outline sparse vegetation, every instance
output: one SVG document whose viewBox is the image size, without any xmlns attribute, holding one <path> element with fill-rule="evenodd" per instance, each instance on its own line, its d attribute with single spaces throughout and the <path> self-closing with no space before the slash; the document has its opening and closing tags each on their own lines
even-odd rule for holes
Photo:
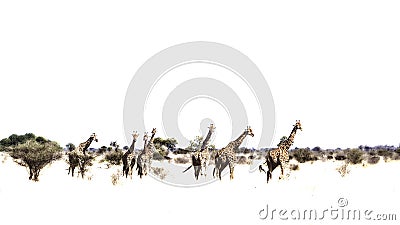
<svg viewBox="0 0 400 225">
<path fill-rule="evenodd" d="M 165 178 L 167 175 L 168 174 L 164 168 L 158 167 L 152 167 L 151 169 L 154 175 L 155 175 L 161 179 L 161 180 L 165 179 Z"/>
<path fill-rule="evenodd" d="M 111 164 L 112 165 L 121 165 L 123 154 L 124 153 L 120 150 L 115 150 L 117 151 L 112 151 L 108 152 L 105 156 L 105 160 Z"/>
<path fill-rule="evenodd" d="M 342 177 L 343 177 L 350 173 L 350 170 L 348 166 L 349 165 L 347 162 L 341 165 L 341 166 L 337 168 L 337 170 L 340 174 Z"/>
<path fill-rule="evenodd" d="M 390 158 L 392 158 L 393 152 L 386 149 L 378 149 L 377 151 L 377 155 L 384 157 L 384 160 L 386 160 Z"/>
<path fill-rule="evenodd" d="M 119 182 L 119 177 L 121 176 L 121 172 L 118 168 L 117 172 L 112 174 L 111 177 L 111 181 L 114 186 L 118 184 Z"/>
</svg>

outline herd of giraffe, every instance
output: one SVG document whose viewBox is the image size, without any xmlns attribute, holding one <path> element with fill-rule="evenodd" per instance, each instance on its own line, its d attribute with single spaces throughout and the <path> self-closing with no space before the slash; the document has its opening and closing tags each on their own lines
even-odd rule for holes
<svg viewBox="0 0 400 225">
<path fill-rule="evenodd" d="M 150 140 L 146 131 L 143 138 L 144 144 L 143 150 L 137 155 L 137 159 L 135 155 L 135 144 L 139 135 L 136 131 L 132 135 L 133 138 L 132 143 L 128 150 L 124 153 L 122 158 L 123 168 L 123 176 L 128 177 L 128 175 L 132 176 L 134 165 L 137 165 L 136 169 L 141 179 L 143 175 L 147 175 L 150 171 L 153 154 L 156 150 L 153 142 L 156 132 L 156 128 L 152 129 Z M 272 177 L 272 171 L 280 165 L 281 171 L 280 179 L 284 179 L 284 169 L 288 166 L 289 158 L 289 148 L 293 145 L 295 136 L 298 129 L 302 130 L 301 122 L 297 119 L 288 138 L 283 140 L 278 144 L 278 148 L 268 151 L 265 157 L 265 162 L 259 166 L 259 171 L 267 174 L 267 184 Z M 221 173 L 229 164 L 230 174 L 230 179 L 234 179 L 234 169 L 237 159 L 235 151 L 242 143 L 247 136 L 254 137 L 254 133 L 249 125 L 240 136 L 226 145 L 225 147 L 217 151 L 215 155 L 215 166 L 213 172 L 213 177 L 218 177 L 221 181 Z M 206 176 L 207 166 L 210 160 L 209 143 L 211 137 L 215 129 L 214 125 L 210 124 L 208 133 L 201 146 L 191 155 L 192 163 L 184 172 L 193 167 L 196 181 L 200 174 Z M 82 143 L 72 151 L 68 153 L 69 164 L 70 164 L 68 174 L 72 173 L 74 177 L 74 171 L 77 165 L 81 171 L 84 167 L 84 157 L 88 148 L 93 141 L 98 141 L 96 134 L 93 133 L 88 140 Z M 262 165 L 268 166 L 268 172 L 263 169 Z"/>
</svg>

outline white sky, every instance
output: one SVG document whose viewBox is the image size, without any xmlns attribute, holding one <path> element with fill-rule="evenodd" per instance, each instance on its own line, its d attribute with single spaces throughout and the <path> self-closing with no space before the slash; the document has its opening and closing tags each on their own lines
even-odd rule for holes
<svg viewBox="0 0 400 225">
<path fill-rule="evenodd" d="M 295 120 L 300 118 L 304 129 L 296 137 L 294 147 L 319 146 L 329 148 L 385 144 L 396 145 L 400 143 L 399 127 L 400 123 L 399 91 L 400 59 L 400 6 L 398 1 L 300 1 L 292 1 L 250 4 L 227 1 L 202 1 L 196 4 L 171 1 L 133 3 L 109 1 L 71 1 L 65 2 L 45 1 L 1 1 L 0 6 L 0 138 L 6 137 L 13 133 L 22 134 L 30 132 L 47 137 L 64 145 L 68 142 L 79 143 L 87 139 L 92 132 L 98 133 L 99 143 L 95 146 L 108 145 L 111 140 L 117 140 L 123 145 L 127 144 L 123 130 L 123 103 L 128 85 L 135 72 L 149 57 L 170 46 L 191 41 L 211 41 L 229 45 L 247 55 L 262 71 L 272 91 L 276 109 L 276 129 L 273 147 L 282 135 L 288 135 Z M 219 133 L 223 132 L 222 127 L 217 127 Z"/>
</svg>

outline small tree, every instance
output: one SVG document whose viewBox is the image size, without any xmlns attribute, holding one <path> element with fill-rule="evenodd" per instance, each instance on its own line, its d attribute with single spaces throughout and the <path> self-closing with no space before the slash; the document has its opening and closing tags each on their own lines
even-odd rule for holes
<svg viewBox="0 0 400 225">
<path fill-rule="evenodd" d="M 86 154 L 78 156 L 79 162 L 79 170 L 81 174 L 81 177 L 84 178 L 85 174 L 88 170 L 87 167 L 89 167 L 93 165 L 92 161 L 96 158 L 93 155 L 93 153 L 88 153 L 90 154 Z"/>
<path fill-rule="evenodd" d="M 35 140 L 29 140 L 25 143 L 19 144 L 12 149 L 11 156 L 15 159 L 21 160 L 19 164 L 28 168 L 29 168 L 29 180 L 38 181 L 40 172 L 44 167 L 53 161 L 61 158 L 62 154 L 62 148 L 56 142 L 46 141 L 42 143 Z"/>
</svg>

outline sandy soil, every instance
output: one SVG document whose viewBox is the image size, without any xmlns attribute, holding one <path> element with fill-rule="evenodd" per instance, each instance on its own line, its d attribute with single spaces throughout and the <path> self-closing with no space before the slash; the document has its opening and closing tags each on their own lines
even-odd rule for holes
<svg viewBox="0 0 400 225">
<path fill-rule="evenodd" d="M 385 162 L 381 160 L 377 165 L 349 165 L 350 173 L 343 178 L 336 169 L 344 162 L 333 161 L 306 163 L 299 164 L 299 170 L 291 171 L 289 177 L 284 180 L 279 180 L 279 170 L 274 171 L 272 180 L 267 184 L 265 174 L 257 172 L 249 173 L 249 165 L 237 165 L 235 171 L 235 180 L 229 180 L 229 176 L 225 176 L 219 181 L 193 188 L 185 188 L 168 185 L 148 176 L 141 179 L 137 176 L 128 179 L 120 177 L 117 185 L 113 185 L 111 181 L 112 174 L 117 174 L 121 167 L 113 166 L 109 168 L 103 163 L 96 162 L 91 168 L 87 175 L 91 180 L 67 176 L 67 163 L 63 160 L 55 162 L 43 169 L 38 182 L 28 181 L 28 171 L 23 167 L 18 165 L 5 153 L 0 153 L 0 224 L 70 224 L 74 223 L 107 224 L 124 223 L 133 224 L 141 222 L 148 224 L 204 224 L 208 223 L 263 224 L 280 224 L 284 222 L 290 224 L 336 224 L 341 221 L 350 224 L 397 224 L 400 219 L 400 208 L 398 204 L 400 197 L 399 161 Z M 326 218 L 322 220 L 289 219 L 282 221 L 285 217 L 280 218 L 277 213 L 281 209 L 302 211 L 309 209 L 323 210 L 328 209 L 365 210 L 373 210 L 373 216 L 377 213 L 390 214 L 397 213 L 397 221 L 379 221 L 375 219 L 357 221 Z M 182 176 L 179 171 L 168 171 L 169 162 L 153 162 L 154 167 L 166 168 L 167 176 Z M 276 209 L 273 220 L 270 212 L 265 220 L 267 204 L 269 211 Z M 211 179 L 213 166 L 209 166 L 207 179 Z M 340 199 L 348 203 L 343 207 L 338 206 Z M 189 170 L 184 176 L 193 176 L 193 170 Z M 180 165 L 185 168 L 190 164 Z"/>
</svg>

